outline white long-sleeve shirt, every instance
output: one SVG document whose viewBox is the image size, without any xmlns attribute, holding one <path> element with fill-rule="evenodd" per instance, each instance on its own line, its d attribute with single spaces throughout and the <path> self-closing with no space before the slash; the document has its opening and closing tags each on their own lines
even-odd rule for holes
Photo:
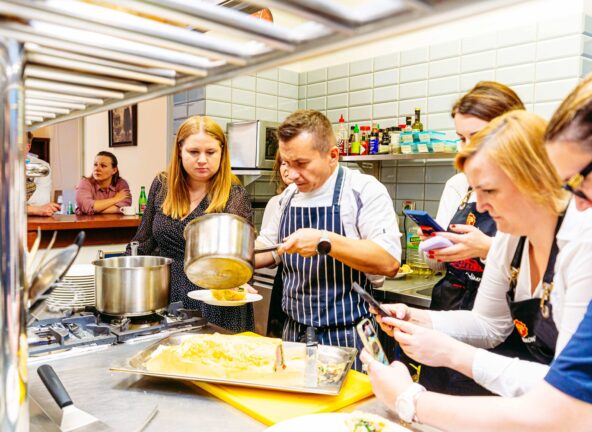
<svg viewBox="0 0 592 432">
<path fill-rule="evenodd" d="M 401 245 L 397 219 L 392 201 L 384 185 L 375 178 L 344 166 L 344 181 L 341 199 L 341 218 L 344 228 L 346 237 L 356 239 L 367 239 L 371 240 L 380 246 L 399 262 L 401 258 Z M 281 215 L 287 203 L 284 198 L 294 193 L 290 205 L 294 207 L 312 207 L 331 206 L 338 172 L 336 168 L 331 176 L 326 180 L 324 184 L 314 191 L 305 193 L 298 192 L 295 184 L 291 184 L 280 196 L 280 205 L 278 209 L 274 210 L 268 223 L 262 225 L 262 229 L 257 241 L 265 245 L 273 245 L 279 242 L 280 223 Z M 384 279 L 381 275 L 367 275 L 375 284 Z"/>
<path fill-rule="evenodd" d="M 503 356 L 485 351 L 503 342 L 513 329 L 513 323 L 505 297 L 510 282 L 510 266 L 519 238 L 498 232 L 488 256 L 488 261 L 473 309 L 469 311 L 429 311 L 433 328 L 479 348 L 473 362 L 473 377 L 476 382 L 493 392 L 506 396 L 517 396 L 523 394 L 542 380 L 548 370 L 548 365 Z M 554 288 L 551 297 L 553 308 L 553 317 L 559 332 L 555 355 L 559 354 L 572 336 L 584 315 L 588 304 L 592 298 L 592 267 L 589 263 L 592 259 L 592 211 L 578 212 L 572 202 L 557 237 L 559 251 L 555 267 Z M 530 265 L 526 241 L 516 288 L 516 301 L 541 297 L 542 286 L 540 282 L 531 296 Z"/>
</svg>

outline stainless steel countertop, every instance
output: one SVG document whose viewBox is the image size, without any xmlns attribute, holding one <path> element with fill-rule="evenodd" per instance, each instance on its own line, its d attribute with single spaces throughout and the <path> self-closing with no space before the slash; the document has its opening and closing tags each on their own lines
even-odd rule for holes
<svg viewBox="0 0 592 432">
<path fill-rule="evenodd" d="M 431 295 L 425 295 L 418 292 L 433 287 L 444 275 L 434 275 L 427 277 L 410 276 L 412 275 L 397 279 L 386 279 L 383 286 L 375 289 L 382 292 L 384 298 L 381 300 L 389 302 L 401 302 L 413 306 L 418 306 L 424 308 L 429 308 L 431 300 Z"/>
<path fill-rule="evenodd" d="M 31 359 L 29 367 L 29 391 L 31 396 L 52 419 L 57 420 L 61 417 L 59 409 L 40 380 L 36 372 L 37 367 L 44 363 L 51 364 L 63 382 L 76 406 L 90 413 L 118 430 L 129 432 L 139 427 L 148 416 L 154 406 L 158 404 L 158 413 L 145 430 L 149 432 L 175 431 L 179 432 L 200 430 L 211 432 L 221 431 L 228 432 L 257 432 L 266 430 L 266 426 L 244 413 L 198 388 L 183 381 L 146 377 L 110 371 L 109 367 L 118 360 L 130 357 L 155 341 L 154 340 L 134 344 L 127 343 L 108 347 L 102 350 L 74 357 L 63 358 L 47 357 L 41 359 Z M 394 416 L 376 399 L 371 398 L 341 410 L 347 412 L 359 409 L 375 413 L 394 420 Z M 31 432 L 52 430 L 42 426 L 41 421 L 31 421 Z M 209 325 L 201 331 L 211 332 L 216 329 Z M 431 430 L 423 426 L 420 430 Z"/>
</svg>

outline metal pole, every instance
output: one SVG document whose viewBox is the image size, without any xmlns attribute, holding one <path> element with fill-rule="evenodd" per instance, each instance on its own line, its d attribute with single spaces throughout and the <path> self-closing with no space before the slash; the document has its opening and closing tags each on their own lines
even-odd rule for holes
<svg viewBox="0 0 592 432">
<path fill-rule="evenodd" d="M 27 382 L 27 345 L 25 321 L 25 281 L 24 272 L 26 228 L 25 197 L 24 148 L 23 138 L 24 128 L 24 92 L 23 79 L 24 55 L 23 45 L 13 40 L 0 38 L 0 101 L 2 108 L 0 119 L 0 134 L 2 138 L 0 149 L 0 318 L 0 431 L 5 432 L 27 432 L 29 428 Z"/>
</svg>

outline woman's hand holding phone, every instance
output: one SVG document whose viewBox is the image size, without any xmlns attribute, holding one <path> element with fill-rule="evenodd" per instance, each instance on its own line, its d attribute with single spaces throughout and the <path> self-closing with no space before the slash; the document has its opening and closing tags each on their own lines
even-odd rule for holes
<svg viewBox="0 0 592 432">
<path fill-rule="evenodd" d="M 436 260 L 440 262 L 455 262 L 477 257 L 485 259 L 491 246 L 492 238 L 488 236 L 472 225 L 457 224 L 449 226 L 451 230 L 455 231 L 455 233 L 447 232 L 439 232 L 435 235 L 443 237 L 451 241 L 455 245 L 442 249 L 432 250 L 428 252 L 428 258 Z"/>
</svg>

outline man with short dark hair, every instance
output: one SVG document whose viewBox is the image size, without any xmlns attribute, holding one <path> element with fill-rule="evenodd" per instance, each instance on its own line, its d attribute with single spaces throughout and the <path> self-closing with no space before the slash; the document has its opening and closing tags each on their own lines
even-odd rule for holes
<svg viewBox="0 0 592 432">
<path fill-rule="evenodd" d="M 283 262 L 283 292 L 282 307 L 288 316 L 283 333 L 283 340 L 294 341 L 302 340 L 308 326 L 316 328 L 319 342 L 323 344 L 361 348 L 355 328 L 358 322 L 371 316 L 368 306 L 351 287 L 355 281 L 368 291 L 372 291 L 372 282 L 397 274 L 400 263 L 401 247 L 397 219 L 391 199 L 385 187 L 374 177 L 340 166 L 339 153 L 331 124 L 321 112 L 310 110 L 300 110 L 290 115 L 278 128 L 279 150 L 282 160 L 288 165 L 289 178 L 294 182 L 283 192 L 279 210 L 258 238 L 258 242 L 264 245 L 283 243 L 276 253 L 257 254 L 256 267 L 264 267 Z M 356 358 L 356 370 L 361 367 Z"/>
</svg>

